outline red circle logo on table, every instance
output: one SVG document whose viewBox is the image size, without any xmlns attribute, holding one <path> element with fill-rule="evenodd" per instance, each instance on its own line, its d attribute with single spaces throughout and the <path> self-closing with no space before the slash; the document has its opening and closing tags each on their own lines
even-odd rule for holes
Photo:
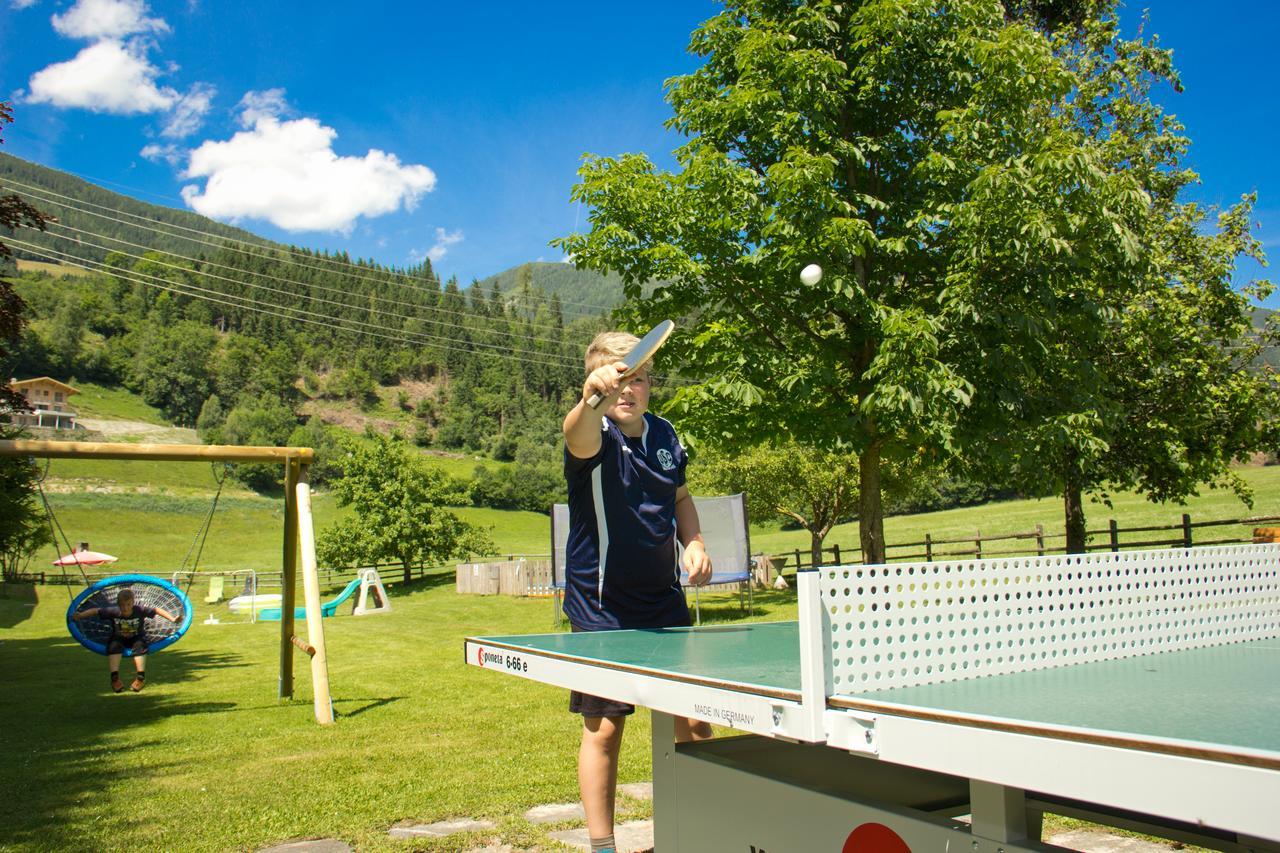
<svg viewBox="0 0 1280 853">
<path fill-rule="evenodd" d="M 877 823 L 867 823 L 859 826 L 850 833 L 843 846 L 841 853 L 911 853 L 910 848 L 897 833 L 885 825 Z"/>
</svg>

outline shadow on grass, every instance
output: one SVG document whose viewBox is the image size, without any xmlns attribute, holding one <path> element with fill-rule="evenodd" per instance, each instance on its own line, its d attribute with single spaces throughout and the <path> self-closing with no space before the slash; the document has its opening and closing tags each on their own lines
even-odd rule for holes
<svg viewBox="0 0 1280 853">
<path fill-rule="evenodd" d="M 38 600 L 35 589 L 33 584 L 6 582 L 0 582 L 0 628 L 11 628 L 31 618 Z"/>
<path fill-rule="evenodd" d="M 394 703 L 406 698 L 401 696 L 394 696 L 374 699 L 360 698 L 332 699 L 336 717 L 345 718 L 355 717 L 365 713 Z M 343 710 L 340 706 L 355 703 L 366 703 L 353 710 Z"/>
<path fill-rule="evenodd" d="M 22 804 L 6 818 L 1 845 L 50 850 L 90 849 L 84 832 L 87 815 L 109 827 L 112 821 L 128 822 L 128 813 L 114 807 L 119 791 L 134 790 L 143 797 L 152 782 L 182 773 L 187 763 L 179 757 L 156 759 L 165 754 L 163 741 L 139 739 L 137 731 L 175 716 L 213 713 L 239 709 L 234 702 L 189 701 L 163 689 L 167 684 L 194 681 L 203 670 L 247 665 L 237 654 L 175 648 L 165 650 L 148 659 L 148 670 L 157 680 L 140 693 L 114 694 L 109 687 L 107 658 L 87 651 L 69 637 L 12 640 L 0 644 L 0 670 L 6 675 L 5 689 L 0 693 L 0 776 L 4 800 Z M 148 755 L 144 766 L 128 761 L 129 751 Z M 120 671 L 126 683 L 131 679 L 133 666 L 127 660 Z"/>
</svg>

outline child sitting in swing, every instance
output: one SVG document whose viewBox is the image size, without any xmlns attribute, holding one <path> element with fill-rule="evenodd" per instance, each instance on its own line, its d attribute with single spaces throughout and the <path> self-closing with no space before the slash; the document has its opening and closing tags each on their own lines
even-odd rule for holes
<svg viewBox="0 0 1280 853">
<path fill-rule="evenodd" d="M 145 669 L 146 655 L 149 649 L 144 630 L 144 620 L 158 616 L 176 624 L 179 618 L 162 609 L 135 604 L 133 590 L 127 588 L 119 590 L 116 606 L 89 609 L 73 614 L 72 618 L 77 621 L 94 617 L 108 620 L 111 625 L 111 635 L 106 645 L 112 689 L 116 694 L 122 692 L 124 685 L 119 676 L 120 662 L 125 649 L 132 650 L 136 676 L 130 687 L 133 692 L 140 692 L 145 685 Z"/>
</svg>

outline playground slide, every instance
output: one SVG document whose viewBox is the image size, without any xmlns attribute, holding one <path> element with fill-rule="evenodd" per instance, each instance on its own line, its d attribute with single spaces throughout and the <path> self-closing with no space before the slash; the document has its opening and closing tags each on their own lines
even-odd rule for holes
<svg viewBox="0 0 1280 853">
<path fill-rule="evenodd" d="M 359 576 L 348 584 L 337 597 L 330 601 L 322 604 L 322 616 L 333 616 L 338 608 L 352 596 L 360 587 L 361 582 Z M 278 607 L 261 609 L 257 617 L 259 621 L 280 621 L 282 613 L 282 608 Z M 306 617 L 305 607 L 295 607 L 295 619 L 302 619 Z"/>
</svg>

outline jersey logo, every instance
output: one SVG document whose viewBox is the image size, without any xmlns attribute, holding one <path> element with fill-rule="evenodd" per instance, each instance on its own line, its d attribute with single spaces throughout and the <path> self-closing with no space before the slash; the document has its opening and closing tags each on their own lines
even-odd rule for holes
<svg viewBox="0 0 1280 853">
<path fill-rule="evenodd" d="M 675 468 L 675 462 L 671 452 L 664 448 L 657 451 L 657 458 L 664 471 L 669 471 Z"/>
</svg>

